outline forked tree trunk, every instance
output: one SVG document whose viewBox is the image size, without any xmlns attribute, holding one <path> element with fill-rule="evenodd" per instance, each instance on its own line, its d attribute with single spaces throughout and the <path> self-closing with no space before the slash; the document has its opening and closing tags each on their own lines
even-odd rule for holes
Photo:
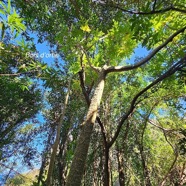
<svg viewBox="0 0 186 186">
<path fill-rule="evenodd" d="M 101 100 L 103 92 L 105 81 L 105 73 L 104 69 L 100 72 L 99 73 L 99 77 L 97 85 L 95 89 L 93 97 L 92 97 L 90 105 L 87 113 L 85 122 L 84 122 L 82 127 L 83 127 L 78 140 L 76 149 L 75 151 L 73 160 L 71 165 L 69 174 L 67 179 L 67 183 L 66 186 L 80 186 L 81 184 L 82 177 L 83 177 L 86 160 L 92 132 L 93 132 L 93 126 L 95 122 L 97 114 L 98 108 L 100 105 Z"/>
</svg>

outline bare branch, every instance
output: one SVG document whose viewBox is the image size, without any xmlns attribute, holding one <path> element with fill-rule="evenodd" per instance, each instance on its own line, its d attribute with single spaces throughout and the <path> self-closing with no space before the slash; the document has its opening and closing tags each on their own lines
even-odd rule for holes
<svg viewBox="0 0 186 186">
<path fill-rule="evenodd" d="M 152 120 L 148 120 L 149 123 L 154 126 L 161 130 L 165 133 L 168 132 L 172 132 L 176 130 L 173 129 L 168 129 L 164 128 L 159 125 L 158 125 Z"/>
<path fill-rule="evenodd" d="M 83 73 L 86 73 L 82 71 L 84 70 L 83 69 L 80 71 L 79 71 L 78 75 L 79 73 L 79 78 L 82 91 L 83 94 L 88 106 L 90 105 L 90 101 L 88 92 L 86 90 L 83 78 Z"/>
<path fill-rule="evenodd" d="M 155 0 L 153 6 L 153 11 L 155 11 L 157 0 Z"/>
<path fill-rule="evenodd" d="M 0 74 L 0 76 L 15 76 L 16 77 L 22 75 L 22 73 L 15 73 L 13 74 Z"/>
<path fill-rule="evenodd" d="M 186 13 L 186 10 L 184 9 L 177 8 L 174 6 L 173 5 L 164 9 L 159 10 L 155 10 L 156 1 L 155 1 L 153 6 L 153 10 L 149 12 L 134 11 L 125 9 L 120 6 L 121 5 L 119 5 L 110 4 L 106 5 L 117 9 L 130 14 L 142 15 L 146 15 L 157 14 L 164 13 L 170 11 L 175 11 L 183 13 Z"/>
<path fill-rule="evenodd" d="M 109 66 L 105 69 L 106 73 L 115 72 L 119 72 L 126 71 L 130 70 L 135 69 L 143 65 L 149 61 L 151 59 L 163 48 L 175 38 L 176 36 L 185 31 L 186 27 L 184 27 L 173 34 L 163 43 L 156 48 L 152 51 L 151 51 L 149 55 L 148 55 L 140 61 L 133 65 L 123 66 Z"/>
<path fill-rule="evenodd" d="M 154 122 L 152 120 L 148 120 L 149 123 L 154 126 L 161 130 L 162 130 L 162 131 L 164 135 L 165 139 L 169 145 L 170 145 L 176 155 L 176 150 L 175 149 L 168 139 L 167 137 L 167 133 L 169 132 L 173 132 L 177 130 L 171 129 L 166 129 L 158 125 Z"/>
<path fill-rule="evenodd" d="M 0 76 L 7 76 L 12 77 L 10 76 L 15 77 L 23 75 L 26 75 L 34 73 L 39 72 L 39 70 L 32 70 L 30 71 L 24 72 L 11 74 L 0 74 Z"/>
<path fill-rule="evenodd" d="M 106 130 L 102 122 L 101 121 L 100 116 L 99 118 L 97 115 L 96 120 L 98 123 L 101 129 L 101 131 L 103 138 L 104 146 L 107 147 L 108 147 L 108 144 L 106 136 Z"/>
</svg>

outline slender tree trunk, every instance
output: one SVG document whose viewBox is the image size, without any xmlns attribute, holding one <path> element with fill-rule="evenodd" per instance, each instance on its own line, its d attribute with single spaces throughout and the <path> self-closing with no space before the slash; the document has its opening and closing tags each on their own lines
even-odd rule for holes
<svg viewBox="0 0 186 186">
<path fill-rule="evenodd" d="M 47 155 L 48 157 L 48 153 L 45 152 L 49 152 L 51 148 L 50 143 L 53 132 L 53 129 L 52 129 L 49 134 L 48 137 L 45 149 L 44 151 L 45 153 L 43 154 L 42 161 L 38 177 L 38 184 L 39 186 L 41 182 L 44 186 L 45 184 L 43 178 L 44 170 L 45 170 L 48 158 Z"/>
<path fill-rule="evenodd" d="M 58 158 L 58 165 L 57 163 L 59 175 L 58 178 L 59 185 L 64 186 L 63 182 L 62 181 L 62 175 L 64 171 L 63 170 L 64 168 L 60 160 L 60 158 Z M 59 153 L 59 157 L 61 154 L 62 153 Z"/>
<path fill-rule="evenodd" d="M 66 146 L 67 146 L 66 134 L 65 136 L 62 143 L 62 147 L 60 147 L 58 162 L 58 163 L 59 179 L 58 177 L 59 181 L 59 185 L 64 186 L 65 186 L 66 180 L 66 170 L 67 164 L 66 166 L 66 161 L 64 161 L 66 157 L 67 150 Z"/>
<path fill-rule="evenodd" d="M 145 181 L 145 185 L 147 186 L 151 186 L 152 185 L 150 179 L 149 171 L 147 167 L 144 154 L 143 150 L 140 150 L 141 157 L 142 161 L 143 171 Z"/>
<path fill-rule="evenodd" d="M 117 153 L 118 167 L 119 178 L 119 182 L 120 186 L 125 186 L 125 177 L 123 163 L 124 165 L 124 160 L 123 159 L 122 154 L 119 149 L 118 147 L 117 149 Z"/>
<path fill-rule="evenodd" d="M 66 110 L 66 109 L 68 102 L 69 95 L 70 91 L 70 82 L 69 80 L 68 91 L 66 95 L 65 100 L 65 101 L 63 105 L 62 111 L 59 121 L 57 128 L 57 132 L 55 141 L 53 145 L 52 152 L 50 160 L 48 172 L 46 181 L 46 185 L 48 186 L 52 186 L 52 176 L 54 165 L 55 160 L 57 152 L 57 149 L 60 142 L 60 134 L 63 121 Z"/>
<path fill-rule="evenodd" d="M 104 150 L 105 159 L 104 166 L 104 186 L 110 186 L 110 175 L 109 160 L 109 148 L 106 146 Z"/>
<path fill-rule="evenodd" d="M 126 142 L 129 132 L 130 127 L 130 123 L 128 122 L 127 121 L 125 132 L 123 136 L 124 136 L 123 141 L 122 147 L 119 147 L 119 142 L 116 142 L 117 157 L 118 165 L 119 181 L 120 186 L 124 186 L 129 184 L 126 184 L 126 175 L 124 167 L 124 153 L 122 153 L 126 150 L 126 146 L 127 142 Z"/>
<path fill-rule="evenodd" d="M 105 71 L 103 68 L 102 71 L 99 72 L 99 77 L 97 85 L 95 89 L 94 94 L 91 100 L 91 101 L 87 114 L 86 119 L 82 126 L 82 130 L 80 134 L 80 136 L 78 140 L 76 149 L 75 151 L 73 160 L 71 165 L 69 174 L 67 180 L 67 186 L 80 186 L 84 172 L 85 165 L 88 152 L 89 145 L 90 143 L 91 135 L 93 131 L 93 126 L 95 122 L 97 114 L 98 108 L 100 105 L 101 100 L 103 92 L 105 81 Z"/>
</svg>

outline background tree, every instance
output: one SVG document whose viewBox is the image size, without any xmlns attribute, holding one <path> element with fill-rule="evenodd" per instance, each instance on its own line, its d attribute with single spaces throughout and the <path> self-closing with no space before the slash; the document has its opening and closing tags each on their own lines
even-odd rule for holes
<svg viewBox="0 0 186 186">
<path fill-rule="evenodd" d="M 41 93 L 34 78 L 44 65 L 35 59 L 27 56 L 27 52 L 33 52 L 34 49 L 31 43 L 25 41 L 25 37 L 21 37 L 21 33 L 25 31 L 26 28 L 22 20 L 12 7 L 9 0 L 7 4 L 0 2 L 1 20 L 1 31 L 0 52 L 1 56 L 0 63 L 0 110 L 1 114 L 0 121 L 0 150 L 1 178 L 6 180 L 15 173 L 17 165 L 22 162 L 26 166 L 32 167 L 34 161 L 36 161 L 35 156 L 37 154 L 36 145 L 33 145 L 33 141 L 36 140 L 39 128 L 38 121 L 36 115 L 41 107 Z"/>
</svg>

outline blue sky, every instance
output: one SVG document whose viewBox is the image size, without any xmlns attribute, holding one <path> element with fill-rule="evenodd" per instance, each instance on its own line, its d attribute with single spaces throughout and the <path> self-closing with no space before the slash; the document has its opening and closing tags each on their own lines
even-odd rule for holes
<svg viewBox="0 0 186 186">
<path fill-rule="evenodd" d="M 30 36 L 34 38 L 34 43 L 38 52 L 39 52 L 39 56 L 41 57 L 43 62 L 48 64 L 49 66 L 53 64 L 55 59 L 54 57 L 50 55 L 50 47 L 46 41 L 43 43 L 42 44 L 37 42 L 38 40 L 37 35 L 34 33 L 29 33 Z M 18 166 L 13 170 L 16 170 L 11 172 L 13 173 L 17 173 L 15 172 L 24 173 L 30 170 L 28 169 L 30 168 L 25 167 L 27 166 L 22 165 L 21 161 L 18 158 L 17 160 Z M 144 49 L 140 47 L 136 49 L 134 54 L 129 61 L 132 62 L 134 62 L 135 56 L 142 57 L 146 54 L 147 51 Z M 43 149 L 43 147 L 42 143 L 44 139 L 40 137 L 43 137 L 43 135 L 39 135 L 35 141 L 33 141 L 33 145 L 36 146 L 37 144 L 37 148 L 40 153 Z M 43 124 L 44 120 L 43 116 L 42 115 L 40 111 L 37 115 L 37 119 L 39 120 L 38 126 Z M 39 168 L 40 166 L 39 164 L 35 164 L 34 167 L 35 168 Z M 1 180 L 2 176 L 0 174 L 0 185 L 2 184 Z M 16 157 L 12 157 L 10 161 L 14 161 L 14 158 Z M 19 36 L 15 41 L 21 39 Z M 1 15 L 4 20 L 5 16 L 3 15 Z M 9 170 L 10 169 L 7 169 L 7 173 Z M 5 166 L 3 169 L 5 170 Z"/>
</svg>

